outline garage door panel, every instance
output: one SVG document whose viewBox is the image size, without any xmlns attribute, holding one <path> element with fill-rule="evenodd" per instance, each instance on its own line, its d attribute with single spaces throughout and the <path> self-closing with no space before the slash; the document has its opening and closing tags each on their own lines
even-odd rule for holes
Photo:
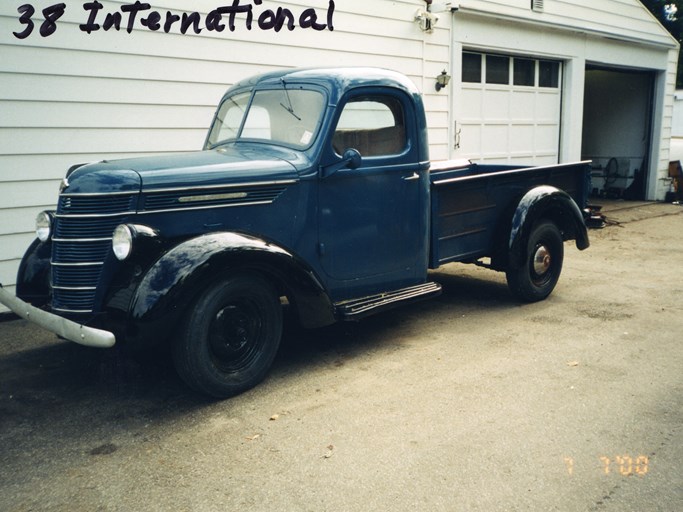
<svg viewBox="0 0 683 512">
<path fill-rule="evenodd" d="M 536 99 L 537 95 L 531 91 L 513 91 L 512 94 L 510 110 L 510 118 L 514 121 L 519 120 L 534 121 L 536 114 Z"/>
<path fill-rule="evenodd" d="M 553 152 L 557 150 L 557 147 L 559 135 L 559 127 L 555 126 L 537 126 L 536 129 L 535 140 L 535 144 L 537 152 Z"/>
<path fill-rule="evenodd" d="M 534 147 L 534 135 L 535 127 L 532 125 L 514 125 L 510 127 L 510 152 L 512 153 L 525 152 L 532 153 L 529 148 Z"/>
<path fill-rule="evenodd" d="M 536 159 L 535 155 L 528 153 L 522 153 L 516 154 L 512 153 L 508 160 L 508 164 L 522 166 L 529 166 L 536 165 Z"/>
<path fill-rule="evenodd" d="M 482 67 L 481 74 L 463 73 L 463 79 L 469 81 L 462 84 L 462 93 L 458 103 L 457 125 L 460 131 L 460 146 L 456 155 L 470 158 L 476 161 L 528 164 L 550 164 L 559 162 L 559 142 L 561 110 L 561 89 L 557 87 L 540 87 L 538 78 L 541 61 L 546 62 L 547 58 L 540 59 L 524 58 L 535 63 L 534 85 L 529 82 L 523 85 L 486 83 L 488 75 L 486 69 L 489 59 L 485 52 L 466 50 L 465 54 L 477 54 L 486 56 L 481 59 Z M 510 80 L 515 76 L 510 63 Z M 560 76 L 556 83 L 562 84 Z"/>
<path fill-rule="evenodd" d="M 503 165 L 511 163 L 510 155 L 507 153 L 502 153 L 498 155 L 489 155 L 485 158 L 479 159 L 487 164 Z M 520 165 L 524 165 L 530 161 L 526 157 L 523 162 L 524 163 L 520 162 Z"/>
<path fill-rule="evenodd" d="M 467 152 L 462 153 L 462 158 L 478 158 L 481 152 L 481 145 L 482 137 L 481 132 L 482 128 L 479 124 L 475 125 L 462 124 L 460 127 L 460 139 L 461 147 L 467 147 Z"/>
<path fill-rule="evenodd" d="M 483 114 L 482 109 L 482 96 L 480 91 L 476 90 L 463 88 L 461 93 L 462 105 L 462 115 L 463 119 L 474 119 L 478 120 L 482 118 Z"/>
<path fill-rule="evenodd" d="M 496 154 L 509 152 L 508 139 L 509 125 L 487 125 L 482 128 L 482 143 L 481 148 L 484 154 Z"/>
<path fill-rule="evenodd" d="M 559 118 L 560 104 L 560 94 L 538 94 L 536 99 L 537 111 L 537 119 L 540 121 L 554 120 L 556 123 Z"/>
<path fill-rule="evenodd" d="M 534 159 L 531 163 L 538 166 L 551 165 L 557 164 L 557 158 L 554 154 L 552 155 L 546 155 L 546 156 L 536 154 Z"/>
<path fill-rule="evenodd" d="M 483 121 L 496 121 L 502 119 L 509 119 L 510 94 L 509 91 L 497 90 L 488 90 L 483 93 Z"/>
</svg>

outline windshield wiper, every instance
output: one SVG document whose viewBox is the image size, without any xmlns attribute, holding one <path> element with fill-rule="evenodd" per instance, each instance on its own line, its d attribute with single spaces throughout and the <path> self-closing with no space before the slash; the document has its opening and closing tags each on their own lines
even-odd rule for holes
<svg viewBox="0 0 683 512">
<path fill-rule="evenodd" d="M 233 97 L 229 97 L 228 100 L 232 103 L 233 103 L 243 114 L 245 110 L 244 110 L 243 106 L 236 102 Z"/>
<path fill-rule="evenodd" d="M 281 81 L 287 102 L 287 105 L 281 102 L 280 105 L 300 122 L 302 120 L 294 111 L 290 96 L 286 87 L 285 79 L 281 78 Z"/>
</svg>

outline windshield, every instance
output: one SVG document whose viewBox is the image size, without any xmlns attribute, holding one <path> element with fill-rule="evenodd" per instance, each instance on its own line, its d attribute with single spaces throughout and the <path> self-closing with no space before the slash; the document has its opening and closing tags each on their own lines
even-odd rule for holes
<svg viewBox="0 0 683 512">
<path fill-rule="evenodd" d="M 324 95 L 317 91 L 298 88 L 289 88 L 283 83 L 281 88 L 256 91 L 251 101 L 251 92 L 240 92 L 225 99 L 221 105 L 209 135 L 208 146 L 213 147 L 224 142 L 239 140 L 258 140 L 279 143 L 301 149 L 308 148 L 313 141 L 320 124 L 324 107 Z"/>
</svg>

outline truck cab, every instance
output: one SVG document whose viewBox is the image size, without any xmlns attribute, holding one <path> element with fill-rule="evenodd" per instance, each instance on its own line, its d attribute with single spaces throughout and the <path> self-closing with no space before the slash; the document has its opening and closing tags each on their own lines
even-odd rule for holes
<svg viewBox="0 0 683 512">
<path fill-rule="evenodd" d="M 248 146 L 258 153 L 276 143 L 291 154 L 283 155 L 294 167 L 299 210 L 281 202 L 282 213 L 268 209 L 270 218 L 286 222 L 286 229 L 278 226 L 268 232 L 260 225 L 255 231 L 303 256 L 323 282 L 332 300 L 339 301 L 401 287 L 426 280 L 429 209 L 428 150 L 425 118 L 420 95 L 412 83 L 400 75 L 373 69 L 324 71 L 316 70 L 270 74 L 235 86 L 222 101 L 205 147 L 209 151 L 230 152 L 236 147 Z M 250 227 L 235 225 L 230 212 L 225 212 L 233 226 L 250 232 Z"/>
</svg>

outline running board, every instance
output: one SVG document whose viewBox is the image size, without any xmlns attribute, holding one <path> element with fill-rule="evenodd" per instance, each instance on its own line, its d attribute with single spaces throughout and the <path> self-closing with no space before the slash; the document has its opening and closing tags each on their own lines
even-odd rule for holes
<svg viewBox="0 0 683 512">
<path fill-rule="evenodd" d="M 335 303 L 335 310 L 338 317 L 342 320 L 357 320 L 375 313 L 401 305 L 422 300 L 440 295 L 441 291 L 441 285 L 433 282 L 422 284 L 398 290 L 346 301 Z"/>
</svg>

